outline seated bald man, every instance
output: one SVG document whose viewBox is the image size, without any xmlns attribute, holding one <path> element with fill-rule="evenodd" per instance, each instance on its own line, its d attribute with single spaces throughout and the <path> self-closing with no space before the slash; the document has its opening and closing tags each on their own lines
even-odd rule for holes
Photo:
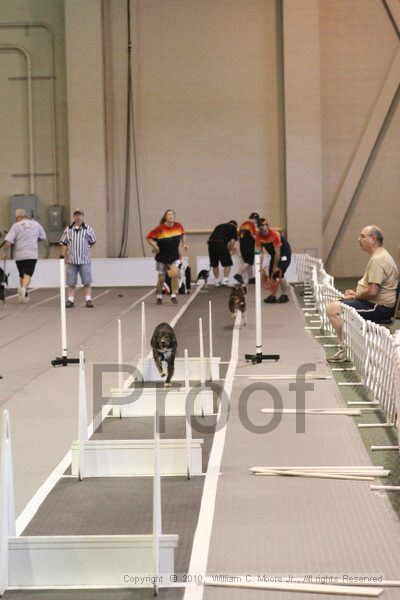
<svg viewBox="0 0 400 600">
<path fill-rule="evenodd" d="M 343 333 L 341 311 L 341 305 L 346 304 L 352 307 L 366 320 L 377 322 L 389 322 L 394 315 L 396 299 L 396 291 L 398 283 L 398 271 L 395 261 L 383 246 L 383 236 L 381 231 L 375 224 L 363 228 L 358 239 L 361 250 L 365 251 L 370 257 L 365 273 L 358 283 L 356 290 L 346 290 L 343 300 L 330 303 L 327 308 L 328 317 L 340 341 L 340 350 L 328 358 L 328 362 L 344 362 L 348 361 L 343 345 Z"/>
</svg>

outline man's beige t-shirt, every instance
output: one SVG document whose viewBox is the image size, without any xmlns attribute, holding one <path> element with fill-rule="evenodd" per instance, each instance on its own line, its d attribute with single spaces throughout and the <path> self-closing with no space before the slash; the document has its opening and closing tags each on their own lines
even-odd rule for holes
<svg viewBox="0 0 400 600">
<path fill-rule="evenodd" d="M 390 307 L 395 306 L 396 296 L 396 290 L 398 282 L 398 270 L 395 261 L 385 248 L 379 247 L 374 253 L 368 263 L 364 274 L 362 278 L 358 283 L 356 293 L 366 290 L 371 283 L 380 285 L 378 294 L 367 299 L 369 302 Z"/>
</svg>

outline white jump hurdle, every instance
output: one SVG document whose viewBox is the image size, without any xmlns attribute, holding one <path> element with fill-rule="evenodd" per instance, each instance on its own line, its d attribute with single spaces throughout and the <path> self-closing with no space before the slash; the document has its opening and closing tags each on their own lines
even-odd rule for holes
<svg viewBox="0 0 400 600">
<path fill-rule="evenodd" d="M 155 471 L 154 476 L 153 511 L 153 523 L 157 523 L 152 535 L 121 535 L 33 536 L 15 536 L 12 465 L 9 414 L 6 409 L 3 413 L 2 430 L 0 476 L 0 596 L 8 589 L 30 589 L 55 588 L 59 589 L 108 587 L 117 588 L 142 587 L 153 587 L 151 576 L 162 574 L 169 578 L 174 572 L 174 552 L 178 542 L 178 535 L 163 535 L 161 527 L 161 511 L 160 472 L 158 459 L 154 458 Z M 128 584 L 123 578 L 124 572 L 131 576 Z M 149 574 L 147 581 L 139 580 L 142 574 Z M 154 455 L 158 453 L 158 437 L 156 443 Z M 135 574 L 139 576 L 136 583 L 133 578 Z"/>
<path fill-rule="evenodd" d="M 115 413 L 113 407 L 113 416 L 132 417 L 147 417 L 154 416 L 157 404 L 163 407 L 163 415 L 169 417 L 186 416 L 186 410 L 187 392 L 186 388 L 164 388 L 147 387 L 141 388 L 137 387 L 128 390 L 124 390 L 120 404 L 115 405 Z M 213 406 L 213 391 L 209 389 L 203 389 L 200 387 L 193 387 L 189 389 L 190 398 L 194 398 L 194 402 L 192 414 L 196 416 L 206 415 L 210 415 L 214 413 Z M 113 398 L 121 398 L 117 391 L 112 393 Z"/>
<path fill-rule="evenodd" d="M 81 478 L 88 477 L 137 476 L 148 476 L 153 474 L 155 443 L 155 439 L 133 440 L 89 440 L 87 436 L 87 410 L 84 355 L 81 350 L 80 355 L 79 384 L 79 439 L 73 442 L 71 447 L 72 463 L 72 475 Z M 202 439 L 192 439 L 190 420 L 188 416 L 187 423 L 186 439 L 164 439 L 160 441 L 160 471 L 162 475 L 185 475 L 189 472 L 194 475 L 202 475 Z"/>
<path fill-rule="evenodd" d="M 215 380 L 220 378 L 220 366 L 221 358 L 213 356 L 212 308 L 210 300 L 209 305 L 209 357 L 189 357 L 189 373 L 191 381 L 201 381 L 203 371 L 206 380 Z M 150 381 L 158 382 L 163 381 L 153 360 L 151 353 L 146 355 L 146 325 L 145 306 L 142 302 L 141 319 L 141 345 L 140 358 L 136 366 L 144 381 Z M 184 381 L 185 377 L 185 361 L 184 357 L 179 357 L 175 359 L 175 368 L 174 379 Z M 124 381 L 124 389 L 129 388 L 133 381 L 133 377 L 131 376 Z"/>
<path fill-rule="evenodd" d="M 144 361 L 140 360 L 136 366 L 137 370 L 142 374 L 144 382 L 160 382 L 165 380 L 160 375 L 152 358 L 146 358 Z M 205 378 L 209 380 L 215 380 L 220 378 L 220 357 L 204 357 L 204 362 Z M 201 362 L 200 357 L 189 357 L 189 375 L 191 381 L 200 381 L 201 377 Z M 175 368 L 174 379 L 182 382 L 185 378 L 185 364 L 184 357 L 177 357 L 175 360 Z"/>
<path fill-rule="evenodd" d="M 187 398 L 189 393 L 190 406 L 193 401 L 192 414 L 196 416 L 214 414 L 213 391 L 206 387 L 207 369 L 208 364 L 208 379 L 218 379 L 220 358 L 216 357 L 206 358 L 204 354 L 204 341 L 202 327 L 202 319 L 199 318 L 199 357 L 191 358 L 186 356 L 182 359 L 175 359 L 175 378 L 185 381 L 185 386 L 181 388 L 141 387 L 141 381 L 134 381 L 133 377 L 128 378 L 123 383 L 122 376 L 123 354 L 122 349 L 122 336 L 120 320 L 118 324 L 118 362 L 119 366 L 118 387 L 111 390 L 111 397 L 124 400 L 112 405 L 112 416 L 117 417 L 145 417 L 154 416 L 157 404 L 159 402 L 165 416 L 185 416 L 187 411 Z M 144 360 L 149 370 L 144 375 L 144 380 L 161 383 L 163 380 L 159 374 L 152 358 L 148 357 Z M 145 352 L 145 343 L 144 339 L 145 321 L 144 304 L 142 304 L 142 356 Z M 195 386 L 189 389 L 188 383 L 190 380 L 199 382 L 199 387 Z M 137 367 L 142 374 L 142 359 Z M 211 306 L 209 306 L 209 315 L 211 324 Z M 212 351 L 212 341 L 209 349 Z"/>
<path fill-rule="evenodd" d="M 84 455 L 84 470 L 79 478 L 88 477 L 135 476 L 151 476 L 153 472 L 154 440 L 89 440 L 82 443 L 78 440 L 71 445 L 72 459 L 72 475 L 79 476 L 79 466 L 78 459 L 80 450 Z M 187 474 L 188 451 L 186 438 L 180 439 L 161 439 L 160 444 L 160 470 L 162 476 L 175 476 Z M 202 451 L 203 439 L 190 439 L 190 450 L 191 475 L 202 475 Z"/>
</svg>

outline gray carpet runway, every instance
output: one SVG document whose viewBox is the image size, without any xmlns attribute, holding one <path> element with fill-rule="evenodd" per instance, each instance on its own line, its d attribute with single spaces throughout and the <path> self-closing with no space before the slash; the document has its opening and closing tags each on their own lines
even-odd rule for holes
<svg viewBox="0 0 400 600">
<path fill-rule="evenodd" d="M 266 434 L 250 430 L 244 425 L 242 391 L 252 381 L 236 377 L 231 402 L 231 409 L 221 470 L 207 570 L 208 574 L 259 574 L 303 577 L 307 575 L 382 575 L 387 579 L 399 579 L 400 525 L 386 498 L 369 491 L 370 482 L 341 481 L 274 477 L 256 477 L 248 473 L 249 467 L 259 465 L 281 466 L 290 465 L 369 465 L 369 459 L 353 420 L 343 416 L 306 416 L 305 433 L 296 433 L 296 416 L 284 414 L 276 428 Z M 304 329 L 304 323 L 294 302 L 283 306 L 271 306 L 263 310 L 263 339 L 269 341 L 267 350 L 282 353 L 279 363 L 268 362 L 252 367 L 241 360 L 235 374 L 253 373 L 264 374 L 295 373 L 300 364 L 314 363 L 319 373 L 328 373 L 323 350 Z M 209 600 L 248 600 L 289 598 L 293 600 L 315 598 L 315 594 L 218 588 L 205 588 L 204 599 Z M 307 392 L 305 407 L 337 407 L 344 406 L 333 380 L 314 381 L 314 391 Z M 251 396 L 247 409 L 249 420 L 257 426 L 263 426 L 271 419 L 271 415 L 262 414 L 259 409 L 274 406 L 268 390 L 259 390 Z M 296 404 L 295 392 L 289 390 L 289 381 L 270 381 L 281 396 L 284 407 L 293 408 Z M 251 327 L 242 329 L 240 339 L 240 357 L 252 342 Z M 393 599 L 400 597 L 400 589 L 385 589 L 384 598 Z M 339 596 L 323 595 L 326 599 Z"/>
<path fill-rule="evenodd" d="M 343 416 L 306 416 L 304 433 L 296 433 L 295 416 L 284 415 L 275 429 L 267 433 L 254 431 L 256 426 L 263 427 L 271 418 L 261 413 L 260 408 L 273 406 L 272 399 L 266 387 L 251 394 L 245 407 L 244 389 L 257 381 L 236 376 L 233 389 L 207 565 L 207 574 L 324 575 L 383 575 L 385 579 L 399 579 L 400 525 L 385 495 L 370 492 L 368 482 L 362 482 L 251 476 L 247 470 L 254 465 L 368 465 L 369 460 L 353 420 Z M 17 478 L 17 497 L 20 508 L 68 449 L 77 432 L 77 368 L 49 369 L 47 360 L 55 348 L 57 299 L 36 307 L 7 307 L 23 320 L 27 335 L 21 338 L 24 328 L 10 315 L 4 318 L 6 347 L 0 347 L 1 373 L 7 377 L 0 385 L 0 401 L 11 408 Z M 46 499 L 25 531 L 31 535 L 65 533 L 142 533 L 151 530 L 151 478 L 93 478 L 80 481 L 63 477 Z M 253 301 L 254 287 L 249 288 L 248 326 L 241 328 L 237 375 L 255 376 L 293 374 L 302 363 L 314 364 L 319 373 L 329 374 L 323 350 L 304 329 L 305 324 L 300 310 L 293 300 L 288 305 L 262 306 L 264 352 L 280 352 L 282 360 L 254 366 L 244 361 L 244 353 L 255 351 L 255 335 Z M 114 361 L 116 356 L 116 318 L 148 290 L 112 290 L 99 298 L 93 311 L 79 308 L 68 314 L 71 349 L 75 354 L 83 343 L 88 363 Z M 180 539 L 176 555 L 176 572 L 185 572 L 188 566 L 205 477 L 188 479 L 179 477 L 162 479 L 163 509 L 163 532 L 179 533 Z M 232 321 L 227 309 L 229 290 L 211 288 L 200 293 L 176 326 L 179 357 L 187 347 L 190 354 L 198 354 L 198 317 L 203 316 L 206 350 L 208 346 L 207 320 L 209 299 L 213 300 L 214 334 L 214 354 L 230 360 Z M 132 600 L 153 598 L 152 590 L 7 592 L 5 597 L 21 600 L 87 600 L 91 599 Z M 150 438 L 152 428 L 151 419 L 108 419 L 95 437 L 106 439 Z M 204 600 L 312 599 L 315 594 L 215 588 L 204 588 Z M 344 405 L 333 380 L 318 380 L 306 397 L 306 407 L 339 407 Z M 139 349 L 140 305 L 123 314 L 124 348 L 126 360 L 133 360 Z M 146 300 L 148 340 L 156 323 L 170 320 L 185 301 L 179 296 L 180 305 L 156 307 L 152 296 Z M 289 380 L 271 381 L 286 407 L 296 407 L 295 392 L 289 389 Z M 184 419 L 168 418 L 165 437 L 183 436 Z M 159 598 L 171 600 L 183 598 L 183 590 L 160 590 Z M 205 439 L 204 468 L 209 456 L 213 435 L 194 434 Z M 390 600 L 400 598 L 400 589 L 388 588 L 382 596 Z M 39 289 L 36 293 L 39 302 L 47 298 Z M 92 389 L 91 371 L 88 367 L 88 390 Z M 343 596 L 323 595 L 328 600 Z"/>
<path fill-rule="evenodd" d="M 140 477 L 128 478 L 92 478 L 79 482 L 75 479 L 66 477 L 60 480 L 41 506 L 24 533 L 31 535 L 61 534 L 150 533 L 152 524 L 152 479 Z M 195 530 L 204 481 L 204 477 L 196 477 L 189 481 L 184 477 L 162 478 L 163 533 L 178 533 L 179 545 L 175 555 L 176 573 L 186 573 L 189 564 L 193 534 Z M 198 317 L 203 316 L 206 350 L 208 354 L 208 302 L 210 298 L 225 299 L 214 303 L 213 310 L 215 335 L 214 354 L 221 356 L 225 362 L 229 357 L 232 320 L 226 310 L 228 290 L 211 290 L 201 292 L 181 318 L 175 328 L 179 344 L 178 355 L 182 355 L 185 347 L 191 355 L 198 354 Z M 96 357 L 102 355 L 102 362 L 115 359 L 110 351 L 109 344 L 115 332 L 115 321 L 118 311 L 126 310 L 126 302 L 116 307 L 109 306 L 120 291 L 113 290 L 101 299 L 109 310 L 89 335 L 89 318 L 99 320 L 98 302 L 95 310 L 75 309 L 67 313 L 72 336 L 84 337 L 85 352 L 90 362 L 95 362 Z M 94 434 L 94 439 L 144 439 L 152 437 L 152 418 L 108 418 L 102 424 L 101 431 Z M 146 302 L 147 336 L 149 340 L 154 327 L 158 322 L 171 319 L 187 298 L 180 296 L 178 308 L 171 305 L 156 308 L 153 295 Z M 93 591 L 71 591 L 66 592 L 26 591 L 6 592 L 6 597 L 24 598 L 93 598 Z M 140 305 L 134 309 L 135 323 L 129 317 L 129 324 L 123 325 L 125 355 L 132 357 L 136 354 L 132 349 L 138 347 L 140 315 Z M 48 378 L 56 374 L 57 397 L 53 399 L 60 411 L 59 380 L 65 374 L 74 378 L 70 385 L 70 401 L 77 402 L 77 379 L 76 366 L 65 369 L 48 369 Z M 95 591 L 96 598 L 130 598 L 135 599 L 153 597 L 152 591 L 142 590 L 126 591 Z M 166 432 L 161 437 L 184 437 L 185 427 L 185 418 L 166 418 Z M 213 437 L 212 433 L 197 432 L 193 418 L 193 437 L 204 439 L 203 452 L 203 470 L 206 470 Z M 183 597 L 183 590 L 161 590 L 159 597 L 169 599 Z M 209 416 L 198 420 L 212 429 L 215 417 Z M 134 299 L 129 289 L 129 304 L 145 290 L 134 290 Z M 90 368 L 87 367 L 89 390 L 91 389 Z M 54 440 L 60 433 L 56 427 L 53 432 Z M 76 437 L 77 422 L 74 433 L 70 441 Z M 47 384 L 46 391 L 54 391 Z M 18 306 L 15 310 L 27 308 Z M 114 341 L 113 353 L 117 347 Z M 129 342 L 134 337 L 135 343 Z"/>
</svg>

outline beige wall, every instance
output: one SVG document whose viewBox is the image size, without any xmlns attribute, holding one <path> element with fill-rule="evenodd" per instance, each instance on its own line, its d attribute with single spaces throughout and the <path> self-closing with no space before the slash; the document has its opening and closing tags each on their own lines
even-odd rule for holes
<svg viewBox="0 0 400 600">
<path fill-rule="evenodd" d="M 186 228 L 213 228 L 216 224 L 232 218 L 243 221 L 253 209 L 265 215 L 276 225 L 285 226 L 278 125 L 278 94 L 277 87 L 275 2 L 267 0 L 201 0 L 148 0 L 134 3 L 134 63 L 136 142 L 140 201 L 142 207 L 144 233 L 156 225 L 165 208 L 173 207 Z M 124 102 L 126 57 L 125 2 L 113 1 L 109 4 L 109 25 L 112 65 L 109 75 L 113 90 L 111 111 L 113 118 L 112 139 L 113 173 L 119 175 L 114 178 L 111 199 L 117 211 L 114 251 L 118 249 L 118 240 L 121 227 L 121 200 L 123 192 L 125 106 Z M 132 220 L 129 242 L 129 253 L 140 256 L 141 248 L 138 228 Z M 192 256 L 206 252 L 205 236 L 194 236 L 189 240 Z M 135 211 L 134 193 L 131 208 Z"/>
<path fill-rule="evenodd" d="M 312 251 L 317 256 L 322 256 L 321 147 L 321 106 L 320 59 L 319 4 L 318 0 L 309 0 L 302 2 L 295 0 L 284 0 L 283 24 L 284 42 L 285 129 L 287 216 L 288 236 L 294 252 Z"/>
<path fill-rule="evenodd" d="M 97 0 L 68 0 L 65 4 L 67 71 L 67 95 L 70 187 L 70 209 L 79 208 L 85 210 L 85 219 L 95 230 L 97 241 L 92 253 L 94 257 L 107 257 L 107 218 L 106 159 L 104 105 L 104 76 L 102 40 L 102 22 L 101 3 Z"/>
<path fill-rule="evenodd" d="M 54 170 L 52 139 L 53 132 L 51 99 L 53 82 L 50 36 L 45 27 L 28 27 L 0 28 L 0 44 L 21 45 L 29 52 L 32 58 L 32 76 L 42 78 L 33 80 L 34 160 L 35 171 L 40 175 L 35 178 L 35 191 L 40 200 L 39 215 L 43 223 L 47 226 L 47 206 L 57 201 L 65 206 L 68 202 L 67 144 L 65 98 L 64 1 L 58 0 L 1 0 L 0 15 L 0 24 L 42 23 L 49 26 L 54 35 L 55 78 L 55 112 L 57 147 L 56 161 L 58 174 L 57 184 L 52 174 Z M 0 145 L 0 231 L 8 229 L 10 221 L 9 198 L 15 194 L 30 193 L 29 178 L 13 176 L 28 173 L 28 129 L 26 93 L 27 85 L 26 80 L 15 80 L 14 77 L 26 77 L 25 62 L 22 55 L 13 51 L 0 51 L 0 95 L 1 99 L 0 122 L 0 137 L 2 141 Z"/>
<path fill-rule="evenodd" d="M 282 72 L 279 3 L 271 0 L 132 0 L 133 71 L 138 184 L 144 234 L 155 224 L 165 208 L 173 207 L 186 227 L 208 229 L 229 218 L 244 219 L 250 211 L 257 210 L 278 226 L 289 226 L 289 235 L 296 250 L 321 244 L 321 215 L 326 226 L 400 43 L 381 0 L 283 0 L 286 100 L 283 105 L 281 93 Z M 56 110 L 59 201 L 67 206 L 67 218 L 71 203 L 89 207 L 88 219 L 95 224 L 100 241 L 96 254 L 118 255 L 121 240 L 125 158 L 127 37 L 125 0 L 1 0 L 1 21 L 44 21 L 54 26 L 56 58 Z M 399 110 L 396 106 L 351 204 L 328 267 L 336 275 L 358 275 L 366 262 L 355 246 L 358 231 L 364 224 L 374 222 L 383 228 L 389 249 L 397 254 L 399 203 Z M 9 226 L 8 196 L 28 191 L 28 179 L 12 177 L 12 173 L 27 172 L 25 82 L 8 80 L 25 73 L 20 55 L 0 52 L 1 92 L 0 133 L 3 142 L 0 152 L 0 231 Z M 51 125 L 49 117 L 49 79 L 34 82 L 35 164 L 39 172 L 51 172 Z M 48 40 L 44 31 L 0 31 L 0 43 L 21 43 L 33 52 L 35 76 L 49 74 Z M 137 256 L 142 254 L 134 173 L 132 167 L 128 255 Z M 36 186 L 42 210 L 55 199 L 52 177 L 37 177 Z M 191 238 L 191 257 L 206 252 L 205 234 Z M 286 166 L 283 160 L 283 106 L 286 119 Z M 68 96 L 66 89 L 65 58 L 65 32 L 68 46 Z M 71 146 L 67 138 L 67 107 Z"/>
<path fill-rule="evenodd" d="M 332 2 L 320 2 L 322 118 L 322 161 L 323 205 L 325 224 L 333 206 L 374 107 L 399 45 L 399 41 L 382 2 L 375 0 L 336 0 Z M 396 255 L 399 239 L 397 223 L 400 215 L 398 197 L 400 186 L 399 140 L 399 107 L 384 133 L 379 145 L 343 224 L 329 266 L 330 271 L 336 275 L 349 276 L 361 274 L 367 257 L 359 252 L 356 239 L 360 230 L 364 225 L 374 223 L 382 227 L 385 235 L 385 242 L 392 253 Z"/>
</svg>

